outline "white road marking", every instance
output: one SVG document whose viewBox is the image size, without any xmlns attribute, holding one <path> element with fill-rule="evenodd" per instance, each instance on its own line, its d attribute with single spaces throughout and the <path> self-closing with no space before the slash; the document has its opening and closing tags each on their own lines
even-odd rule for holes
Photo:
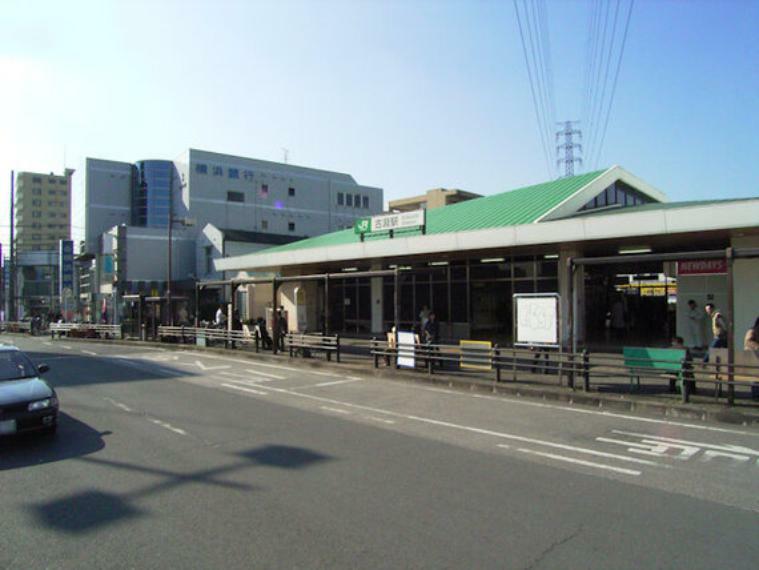
<svg viewBox="0 0 759 570">
<path fill-rule="evenodd" d="M 341 378 L 344 377 L 340 374 L 335 373 L 325 372 L 314 370 L 309 370 L 305 371 L 305 370 L 302 372 L 319 376 L 332 377 L 337 377 Z"/>
<path fill-rule="evenodd" d="M 220 376 L 221 375 L 231 378 L 236 378 L 246 380 L 252 379 L 257 382 L 270 382 L 274 379 L 269 378 L 259 377 L 249 375 L 251 374 L 245 375 L 232 372 L 220 372 Z"/>
<path fill-rule="evenodd" d="M 350 379 L 319 383 L 311 386 L 318 387 L 323 387 L 342 384 L 359 382 L 364 380 L 356 377 L 355 379 Z"/>
<path fill-rule="evenodd" d="M 179 428 L 177 428 L 166 422 L 153 418 L 149 418 L 149 421 L 161 427 L 178 434 L 186 436 L 187 432 Z"/>
<path fill-rule="evenodd" d="M 730 453 L 735 453 L 759 456 L 759 450 L 757 450 L 741 446 L 731 445 L 719 445 L 701 442 L 697 442 L 647 434 L 617 430 L 611 430 L 616 434 L 649 439 L 654 440 L 691 446 L 695 446 L 703 448 L 707 448 Z"/>
<path fill-rule="evenodd" d="M 346 410 L 325 406 L 321 406 L 320 408 L 324 410 L 342 414 L 350 415 L 352 412 Z"/>
<path fill-rule="evenodd" d="M 116 407 L 120 408 L 124 411 L 130 413 L 134 411 L 131 408 L 124 404 L 116 401 L 111 398 L 106 397 L 104 399 Z"/>
<path fill-rule="evenodd" d="M 643 472 L 634 470 L 611 466 L 611 465 L 602 464 L 555 454 L 542 452 L 524 448 L 516 449 L 520 452 L 575 464 L 629 475 L 638 476 Z"/>
<path fill-rule="evenodd" d="M 492 396 L 484 394 L 471 394 L 467 392 L 429 387 L 420 387 L 421 389 L 431 391 L 472 398 L 487 399 L 503 403 L 563 411 L 567 412 L 601 416 L 645 423 L 668 425 L 690 429 L 759 437 L 759 432 L 754 432 L 704 425 L 642 417 L 612 412 L 595 410 L 569 406 L 562 406 L 530 401 L 503 396 Z"/>
<path fill-rule="evenodd" d="M 366 416 L 362 416 L 367 419 L 387 424 L 393 424 L 397 423 L 393 420 L 386 419 L 368 415 Z"/>
<path fill-rule="evenodd" d="M 222 370 L 230 368 L 230 365 L 211 366 L 207 366 L 199 360 L 195 360 L 195 365 L 203 371 L 213 371 Z"/>
<path fill-rule="evenodd" d="M 53 344 L 52 342 L 48 341 L 42 343 L 47 346 L 52 346 Z"/>
<path fill-rule="evenodd" d="M 96 353 L 92 351 L 82 349 L 81 352 L 85 354 L 87 354 L 91 356 L 97 356 L 97 353 Z"/>
<path fill-rule="evenodd" d="M 68 350 L 72 350 L 72 347 L 67 345 L 60 345 L 61 348 Z"/>
<path fill-rule="evenodd" d="M 627 447 L 628 452 L 664 458 L 674 458 L 685 461 L 689 460 L 700 451 L 699 447 L 653 441 L 645 439 L 640 443 L 602 437 L 599 437 L 595 439 L 601 442 L 619 444 Z M 677 450 L 681 450 L 674 454 L 669 452 L 672 450 Z"/>
<path fill-rule="evenodd" d="M 522 437 L 486 429 L 452 423 L 439 420 L 395 412 L 378 408 L 307 394 L 292 391 L 287 389 L 270 387 L 272 391 L 277 392 L 325 403 L 347 407 L 415 421 L 449 428 L 508 439 L 517 439 Z M 520 449 L 520 451 L 571 462 L 583 465 L 631 475 L 640 475 L 642 472 L 575 459 L 553 454 Z"/>
<path fill-rule="evenodd" d="M 253 389 L 226 383 L 222 383 L 221 386 L 236 390 L 254 394 L 259 395 L 266 395 L 268 393 Z"/>
<path fill-rule="evenodd" d="M 268 377 L 274 379 L 283 380 L 287 378 L 288 377 L 274 374 L 267 372 L 263 372 L 259 370 L 253 369 L 247 369 L 247 372 L 257 375 L 262 376 Z"/>
<path fill-rule="evenodd" d="M 512 439 L 516 441 L 520 441 L 570 451 L 612 459 L 652 466 L 670 467 L 653 461 L 642 459 L 585 448 L 578 447 L 520 436 L 513 435 L 509 436 L 503 435 L 508 439 Z M 499 444 L 500 448 L 503 444 Z"/>
<path fill-rule="evenodd" d="M 255 366 L 259 366 L 297 372 L 303 372 L 303 369 L 284 366 L 280 365 L 276 365 L 252 361 L 254 360 L 246 360 L 226 357 L 216 356 L 213 355 L 187 351 L 186 354 L 209 359 L 223 360 L 227 362 L 233 362 L 245 364 L 249 366 L 255 362 Z"/>
</svg>

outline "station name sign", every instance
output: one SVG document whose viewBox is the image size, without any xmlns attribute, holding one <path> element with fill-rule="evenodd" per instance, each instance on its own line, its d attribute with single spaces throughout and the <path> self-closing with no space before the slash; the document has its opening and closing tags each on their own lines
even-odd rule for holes
<svg viewBox="0 0 759 570">
<path fill-rule="evenodd" d="M 727 274 L 727 261 L 724 259 L 703 259 L 701 260 L 696 260 L 678 261 L 677 270 L 679 276 L 688 275 L 704 275 Z"/>
<path fill-rule="evenodd" d="M 421 209 L 408 212 L 404 212 L 392 214 L 387 214 L 360 219 L 355 222 L 354 231 L 357 234 L 364 234 L 405 229 L 424 228 L 426 219 L 426 210 Z"/>
</svg>

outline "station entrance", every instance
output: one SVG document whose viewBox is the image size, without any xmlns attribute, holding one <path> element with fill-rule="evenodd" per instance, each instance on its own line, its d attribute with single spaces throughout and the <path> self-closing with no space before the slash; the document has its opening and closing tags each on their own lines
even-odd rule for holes
<svg viewBox="0 0 759 570">
<path fill-rule="evenodd" d="M 585 337 L 587 345 L 592 349 L 614 348 L 627 345 L 668 346 L 675 333 L 677 298 L 677 281 L 670 263 L 649 261 L 642 263 L 619 263 L 586 267 L 584 278 L 585 318 Z"/>
</svg>

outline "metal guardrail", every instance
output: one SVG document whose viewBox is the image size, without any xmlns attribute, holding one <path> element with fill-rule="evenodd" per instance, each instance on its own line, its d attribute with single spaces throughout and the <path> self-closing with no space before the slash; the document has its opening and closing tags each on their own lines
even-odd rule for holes
<svg viewBox="0 0 759 570">
<path fill-rule="evenodd" d="M 158 339 L 175 339 L 184 343 L 194 343 L 202 345 L 215 342 L 222 343 L 227 347 L 233 348 L 239 345 L 254 345 L 256 353 L 266 346 L 266 338 L 261 335 L 256 326 L 253 331 L 247 330 L 230 330 L 222 328 L 209 328 L 178 326 L 158 326 Z"/>
<path fill-rule="evenodd" d="M 71 337 L 98 338 L 108 338 L 121 339 L 124 337 L 121 325 L 94 324 L 80 323 L 50 323 L 48 331 L 53 339 L 57 336 L 60 337 L 64 335 Z"/>
<path fill-rule="evenodd" d="M 516 382 L 520 373 L 555 374 L 560 385 L 564 384 L 574 389 L 579 382 L 584 391 L 590 391 L 591 383 L 604 384 L 604 379 L 636 377 L 654 384 L 668 382 L 671 391 L 680 390 L 683 402 L 688 402 L 697 382 L 715 384 L 714 398 L 722 397 L 722 388 L 726 386 L 728 403 L 733 404 L 736 386 L 749 387 L 759 383 L 759 367 L 742 363 L 729 366 L 723 362 L 703 362 L 684 358 L 669 370 L 660 370 L 656 365 L 662 364 L 673 365 L 671 360 L 635 357 L 635 366 L 628 365 L 622 355 L 604 354 L 592 354 L 587 351 L 578 353 L 498 347 L 473 349 L 456 345 L 424 344 L 392 346 L 385 341 L 373 339 L 371 351 L 375 368 L 379 368 L 381 360 L 385 360 L 385 365 L 399 367 L 397 359 L 413 355 L 416 369 L 421 368 L 431 375 L 437 370 L 451 372 L 479 367 L 481 374 L 491 375 L 496 382 L 501 382 L 509 376 Z"/>
<path fill-rule="evenodd" d="M 31 332 L 31 321 L 4 321 L 0 323 L 0 332 Z"/>
<path fill-rule="evenodd" d="M 337 362 L 340 363 L 341 348 L 339 335 L 331 336 L 315 333 L 287 333 L 285 336 L 285 341 L 289 349 L 289 354 L 291 358 L 299 353 L 304 357 L 310 357 L 312 352 L 324 352 L 328 361 L 331 361 L 331 357 L 334 352 Z"/>
</svg>

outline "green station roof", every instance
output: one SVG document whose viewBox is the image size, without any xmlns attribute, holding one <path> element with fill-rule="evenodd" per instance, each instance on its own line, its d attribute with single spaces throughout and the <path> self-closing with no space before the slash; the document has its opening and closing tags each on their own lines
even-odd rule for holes
<svg viewBox="0 0 759 570">
<path fill-rule="evenodd" d="M 603 174 L 605 169 L 517 189 L 490 196 L 482 197 L 439 208 L 428 210 L 426 214 L 426 231 L 427 235 L 506 227 L 534 223 L 568 198 Z M 313 248 L 322 248 L 359 242 L 360 238 L 352 228 L 302 240 L 285 245 L 265 249 L 256 253 L 267 254 Z M 388 238 L 387 233 L 375 234 L 366 234 L 365 239 L 369 241 Z M 396 236 L 419 234 L 418 229 L 406 232 L 398 231 Z"/>
</svg>

